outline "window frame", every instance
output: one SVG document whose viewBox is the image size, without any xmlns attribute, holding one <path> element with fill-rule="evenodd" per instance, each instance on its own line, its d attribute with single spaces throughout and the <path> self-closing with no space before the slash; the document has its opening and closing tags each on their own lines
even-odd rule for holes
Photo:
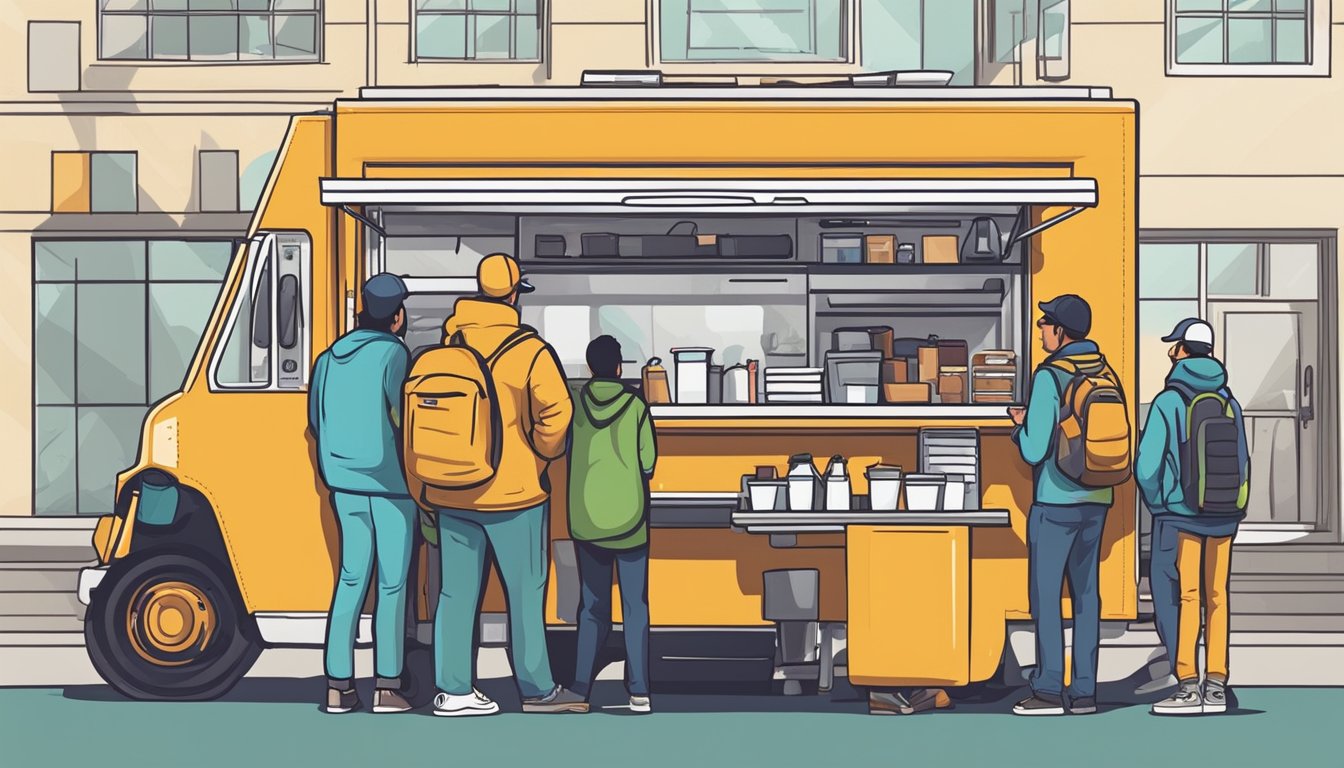
<svg viewBox="0 0 1344 768">
<path fill-rule="evenodd" d="M 409 63 L 440 64 L 540 64 L 547 62 L 549 43 L 550 15 L 550 0 L 536 0 L 537 36 L 537 55 L 531 58 L 496 58 L 421 56 L 418 49 L 418 18 L 424 10 L 417 8 L 417 0 L 408 0 L 409 8 L 408 34 L 409 40 L 408 59 Z M 519 13 L 516 9 L 518 0 L 510 0 L 510 9 L 506 11 L 478 11 L 468 7 L 461 10 L 431 9 L 426 14 L 433 16 L 461 16 L 473 23 L 476 16 L 501 16 L 509 19 L 510 32 L 509 40 L 511 55 L 517 48 L 517 20 L 533 15 Z"/>
<path fill-rule="evenodd" d="M 258 233 L 247 241 L 245 263 L 236 286 L 227 286 L 221 291 L 233 289 L 222 323 L 210 341 L 212 346 L 206 370 L 207 387 L 211 393 L 269 393 L 290 394 L 307 392 L 311 384 L 314 299 L 313 289 L 312 236 L 304 230 L 278 230 Z M 264 276 L 268 284 L 266 294 L 269 301 L 268 371 L 266 382 L 234 383 L 221 381 L 220 372 L 228 346 L 237 331 L 245 291 L 254 300 L 250 311 L 256 315 L 260 281 Z M 282 277 L 280 263 L 282 248 L 281 239 L 298 242 L 301 262 L 298 273 L 296 343 L 288 347 L 282 347 L 279 334 L 279 287 Z M 303 362 L 295 373 L 282 372 L 280 358 L 286 352 L 297 355 Z M 245 338 L 249 352 L 259 345 L 255 344 L 256 329 L 252 328 Z M 286 382 L 296 374 L 300 380 L 297 387 Z"/>
<path fill-rule="evenodd" d="M 146 0 L 145 10 L 108 11 L 103 8 L 104 0 L 92 0 L 95 4 L 95 62 L 101 66 L 211 66 L 260 65 L 301 65 L 325 63 L 325 0 L 314 0 L 314 9 L 221 10 L 155 10 L 150 7 L 151 0 Z M 154 57 L 152 41 L 154 17 L 180 17 L 188 20 L 193 16 L 229 16 L 239 21 L 246 16 L 267 16 L 271 23 L 272 37 L 276 17 L 297 16 L 313 16 L 315 25 L 314 55 L 310 57 L 275 58 L 273 51 L 270 58 L 241 58 L 243 51 L 235 50 L 233 59 L 191 59 L 189 41 L 187 54 L 180 58 Z M 147 25 L 145 40 L 146 51 L 144 57 L 109 57 L 104 55 L 103 46 L 104 18 L 108 16 L 144 17 Z"/>
<path fill-rule="evenodd" d="M 649 24 L 651 36 L 656 46 L 657 53 L 654 58 L 661 64 L 673 66 L 728 65 L 737 66 L 746 65 L 770 67 L 775 66 L 797 67 L 802 66 L 833 67 L 837 64 L 857 64 L 859 48 L 861 2 L 857 0 L 840 0 L 839 39 L 840 55 L 834 59 L 815 55 L 798 54 L 785 58 L 728 58 L 720 57 L 700 59 L 688 58 L 668 58 L 662 46 L 663 25 L 662 20 L 662 0 L 649 4 L 649 10 L 653 17 Z M 689 24 L 690 4 L 695 0 L 686 0 L 688 7 L 688 20 Z M 814 4 L 821 0 L 808 0 Z"/>
<path fill-rule="evenodd" d="M 1327 0 L 1306 0 L 1305 18 L 1307 30 L 1305 63 L 1182 63 L 1177 61 L 1177 17 L 1209 17 L 1220 16 L 1224 19 L 1242 17 L 1237 13 L 1229 13 L 1226 0 L 1222 11 L 1209 11 L 1176 13 L 1176 0 L 1166 0 L 1164 20 L 1166 64 L 1166 75 L 1176 77 L 1329 77 L 1331 73 L 1331 2 Z M 1275 10 L 1247 18 L 1274 18 Z M 1227 54 L 1226 30 L 1224 36 L 1224 58 Z"/>
<path fill-rule="evenodd" d="M 30 481 L 32 515 L 44 517 L 64 515 L 90 516 L 107 512 L 82 513 L 80 503 L 80 443 L 76 441 L 72 470 L 75 484 L 72 509 L 45 510 L 38 507 L 39 435 L 36 426 L 40 411 L 70 410 L 76 414 L 76 429 L 79 416 L 86 409 L 138 408 L 147 414 L 160 402 L 185 388 L 187 377 L 209 330 L 209 315 L 204 321 L 200 336 L 176 389 L 156 397 L 154 370 L 156 352 L 152 336 L 153 289 L 157 286 L 209 286 L 215 289 L 217 300 L 228 273 L 216 279 L 201 278 L 154 278 L 152 245 L 157 242 L 176 242 L 214 244 L 238 241 L 227 238 L 197 237 L 79 237 L 59 236 L 32 239 L 30 250 L 32 270 L 29 288 L 34 300 L 41 286 L 62 285 L 71 287 L 75 304 L 74 319 L 77 328 L 79 290 L 82 285 L 112 284 L 133 287 L 141 292 L 145 309 L 144 336 L 144 402 L 104 398 L 88 401 L 81 400 L 78 388 L 80 376 L 77 330 L 72 338 L 71 396 L 68 402 L 41 402 L 38 395 L 39 363 L 35 355 L 30 368 L 31 400 L 29 406 L 34 425 L 30 444 L 32 471 Z M 70 276 L 39 277 L 37 266 L 40 250 L 52 244 L 89 243 L 138 243 L 143 265 L 143 275 L 113 280 L 105 277 L 80 278 L 77 262 Z M 39 327 L 38 304 L 35 300 L 30 310 L 32 348 L 37 349 Z"/>
</svg>

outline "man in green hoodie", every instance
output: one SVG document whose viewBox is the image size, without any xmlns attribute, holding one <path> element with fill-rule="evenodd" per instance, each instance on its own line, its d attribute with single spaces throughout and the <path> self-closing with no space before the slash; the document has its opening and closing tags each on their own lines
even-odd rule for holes
<svg viewBox="0 0 1344 768">
<path fill-rule="evenodd" d="M 1155 714 L 1200 714 L 1226 711 L 1229 614 L 1227 595 L 1232 541 L 1244 512 L 1249 486 L 1248 450 L 1241 408 L 1227 387 L 1227 372 L 1213 355 L 1214 335 L 1211 325 L 1194 317 L 1181 321 L 1163 341 L 1173 344 L 1168 353 L 1173 363 L 1165 388 L 1152 403 L 1138 447 L 1135 475 L 1143 498 L 1153 517 L 1150 580 L 1157 629 L 1180 687 L 1171 697 L 1152 705 Z M 1204 475 L 1198 483 L 1204 504 L 1188 497 L 1191 434 L 1200 432 L 1203 422 L 1191 405 L 1198 399 L 1212 401 L 1214 418 L 1231 414 L 1224 440 L 1204 444 Z M 1206 654 L 1205 684 L 1201 691 L 1196 655 L 1203 607 Z M 1225 496 L 1220 506 L 1212 496 L 1220 490 Z M 1214 434 L 1203 428 L 1205 439 Z"/>
<path fill-rule="evenodd" d="M 576 545 L 581 587 L 581 603 L 577 641 L 578 649 L 573 692 L 587 699 L 590 694 L 598 654 L 611 628 L 613 565 L 618 573 L 621 598 L 628 692 L 632 712 L 651 712 L 648 670 L 649 615 L 647 589 L 648 561 L 648 483 L 656 464 L 656 439 L 647 404 L 621 382 L 622 350 L 616 338 L 605 334 L 591 341 L 586 356 L 593 377 L 577 394 L 572 429 L 572 447 L 569 455 L 568 514 L 570 531 Z"/>
<path fill-rule="evenodd" d="M 378 587 L 374 621 L 376 689 L 372 711 L 382 713 L 404 712 L 411 708 L 399 691 L 404 658 L 406 590 L 416 511 L 404 478 L 399 450 L 402 392 L 410 355 L 402 339 L 407 324 L 404 302 L 409 292 L 400 277 L 385 273 L 369 278 L 363 289 L 363 306 L 356 328 L 338 339 L 315 363 L 309 395 L 309 427 L 316 439 L 319 474 L 331 492 L 340 534 L 340 569 L 330 610 L 325 655 L 328 688 L 325 712 L 342 714 L 360 706 L 353 685 L 353 650 L 360 611 L 370 584 L 376 552 Z"/>
</svg>

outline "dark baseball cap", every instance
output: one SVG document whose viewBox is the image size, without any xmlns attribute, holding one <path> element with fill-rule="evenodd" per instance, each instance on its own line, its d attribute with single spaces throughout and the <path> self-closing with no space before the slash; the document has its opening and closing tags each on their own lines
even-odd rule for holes
<svg viewBox="0 0 1344 768">
<path fill-rule="evenodd" d="M 409 293 L 406 285 L 402 278 L 390 273 L 380 273 L 367 280 L 362 289 L 364 311 L 372 318 L 378 320 L 387 320 L 392 318 L 402 306 Z"/>
<path fill-rule="evenodd" d="M 1086 338 L 1090 332 L 1092 323 L 1092 314 L 1090 306 L 1085 300 L 1075 294 L 1066 294 L 1038 304 L 1047 321 L 1062 328 L 1071 337 L 1078 339 Z"/>
</svg>

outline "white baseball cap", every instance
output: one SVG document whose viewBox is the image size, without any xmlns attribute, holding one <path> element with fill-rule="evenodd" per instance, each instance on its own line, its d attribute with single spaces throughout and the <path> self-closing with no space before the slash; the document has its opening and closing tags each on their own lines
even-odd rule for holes
<svg viewBox="0 0 1344 768">
<path fill-rule="evenodd" d="M 1188 318 L 1181 321 L 1170 334 L 1161 340 L 1165 342 L 1187 342 L 1204 344 L 1212 347 L 1214 343 L 1214 332 L 1212 326 L 1203 320 L 1196 318 Z"/>
</svg>

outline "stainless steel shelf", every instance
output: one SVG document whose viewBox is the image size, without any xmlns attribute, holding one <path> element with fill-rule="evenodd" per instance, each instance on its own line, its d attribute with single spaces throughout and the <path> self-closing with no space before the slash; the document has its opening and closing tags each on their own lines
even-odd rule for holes
<svg viewBox="0 0 1344 768">
<path fill-rule="evenodd" d="M 860 510 L 844 512 L 792 511 L 735 511 L 731 517 L 733 526 L 753 534 L 788 535 L 843 532 L 850 525 L 1004 527 L 1010 525 L 1010 515 L 1007 509 L 982 509 L 978 510 L 916 512 L 907 511 L 879 512 Z"/>
</svg>

